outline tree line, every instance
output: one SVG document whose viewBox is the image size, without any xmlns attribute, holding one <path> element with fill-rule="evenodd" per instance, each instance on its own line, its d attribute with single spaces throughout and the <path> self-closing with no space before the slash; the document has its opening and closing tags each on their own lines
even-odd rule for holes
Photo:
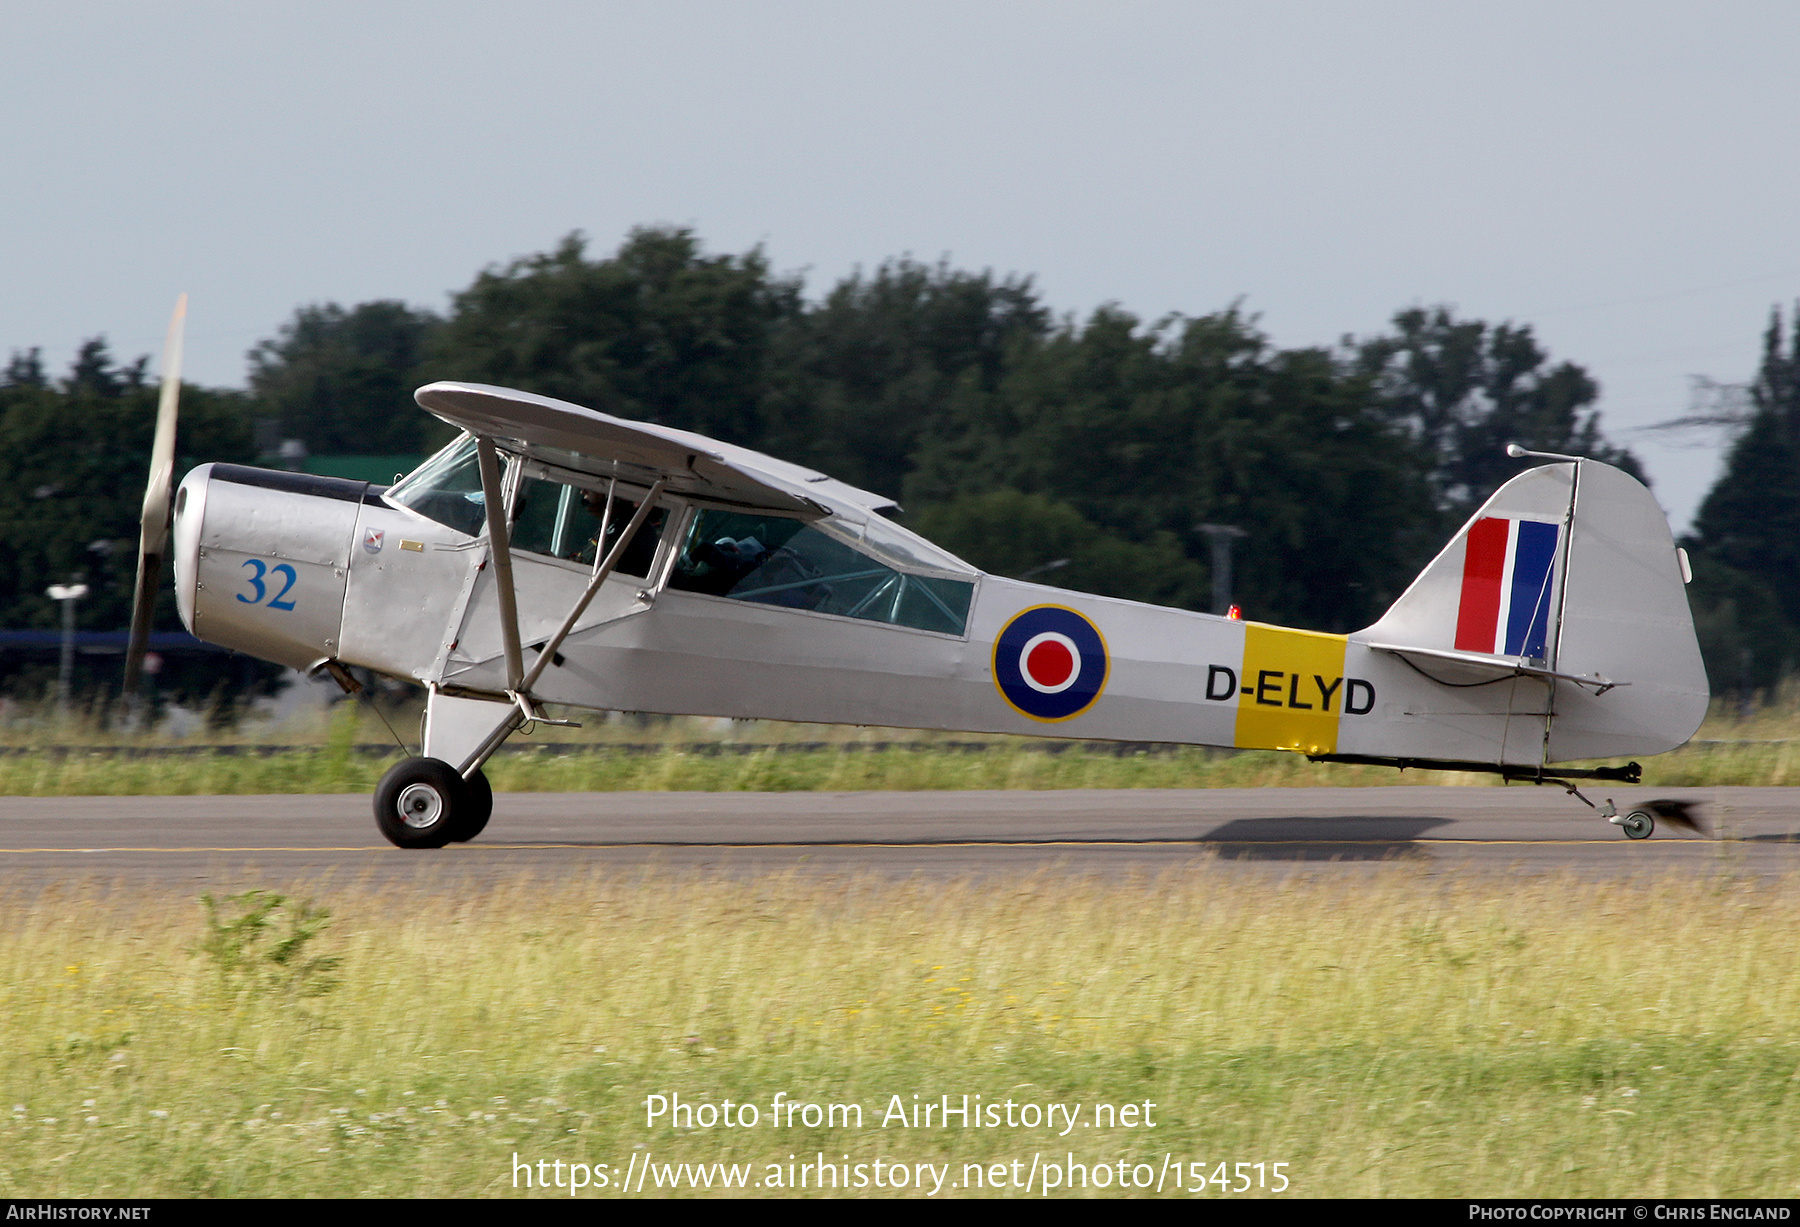
<svg viewBox="0 0 1800 1227">
<path fill-rule="evenodd" d="M 60 612 L 44 593 L 49 584 L 86 582 L 90 594 L 77 603 L 78 626 L 84 630 L 122 631 L 129 626 L 137 560 L 138 533 L 159 391 L 147 375 L 147 356 L 121 365 L 101 338 L 82 344 L 66 375 L 52 379 L 35 349 L 14 353 L 0 376 L 0 629 L 50 629 L 60 626 Z M 253 404 L 244 392 L 185 386 L 177 442 L 176 475 L 206 460 L 253 462 Z M 246 660 L 222 672 L 217 661 L 171 659 L 157 680 L 161 697 L 192 705 L 230 704 L 268 687 L 280 671 Z M 16 697 L 39 698 L 57 670 L 53 660 L 0 653 L 0 690 Z M 75 683 L 85 693 L 117 692 L 123 656 L 78 656 Z M 180 630 L 172 597 L 159 603 L 156 629 Z"/>
<path fill-rule="evenodd" d="M 1800 309 L 1787 326 L 1776 309 L 1764 334 L 1763 357 L 1754 378 L 1742 388 L 1744 407 L 1726 422 L 1737 432 L 1721 474 L 1698 511 L 1686 544 L 1695 569 L 1690 598 L 1714 693 L 1745 697 L 1779 684 L 1800 662 Z"/>
<path fill-rule="evenodd" d="M 1279 348 L 1241 307 L 1148 321 L 1109 305 L 1080 317 L 1052 312 L 1030 279 L 900 258 L 849 275 L 811 299 L 799 278 L 774 272 L 762 252 L 712 253 L 688 229 L 639 228 L 611 253 L 593 253 L 578 233 L 549 250 L 483 270 L 438 313 L 391 301 L 304 306 L 251 353 L 247 391 L 185 391 L 182 461 L 250 459 L 257 421 L 321 454 L 425 453 L 447 439 L 448 429 L 413 406 L 412 388 L 438 378 L 520 387 L 626 417 L 688 429 L 807 464 L 900 501 L 905 523 L 987 570 L 1120 597 L 1193 608 L 1210 607 L 1211 561 L 1202 524 L 1238 525 L 1233 594 L 1250 618 L 1341 632 L 1371 623 L 1490 492 L 1523 466 L 1503 455 L 1504 443 L 1601 458 L 1642 476 L 1635 458 L 1601 433 L 1597 383 L 1579 364 L 1550 357 L 1526 325 L 1460 319 L 1450 308 L 1406 308 L 1381 333 L 1324 347 Z M 120 368 L 94 341 L 65 378 L 48 379 L 32 353 L 16 354 L 1 383 L 0 536 L 10 555 L 0 579 L 0 617 L 8 627 L 53 625 L 41 588 L 79 570 L 102 576 L 109 598 L 84 603 L 83 625 L 123 626 L 131 559 L 95 558 L 91 541 L 133 539 L 152 414 L 142 361 Z M 1717 686 L 1721 656 L 1757 630 L 1754 677 L 1763 685 L 1788 666 L 1792 634 L 1773 625 L 1800 626 L 1800 579 L 1791 579 L 1791 605 L 1761 569 L 1748 506 L 1725 534 L 1723 502 L 1696 525 L 1696 606 Z M 1782 406 L 1787 453 L 1761 452 L 1758 463 L 1780 468 L 1800 519 L 1800 367 L 1787 344 L 1766 395 Z"/>
<path fill-rule="evenodd" d="M 899 258 L 848 276 L 811 302 L 798 279 L 774 274 L 762 253 L 712 254 L 687 229 L 637 229 L 612 253 L 592 256 L 581 237 L 479 274 L 441 315 L 390 302 L 304 307 L 252 355 L 250 397 L 313 451 L 423 451 L 445 435 L 410 403 L 411 388 L 436 377 L 520 387 L 623 416 L 689 429 L 807 464 L 900 501 L 908 523 L 986 570 L 1015 575 L 1067 559 L 1049 577 L 1070 588 L 1200 609 L 1210 602 L 1210 562 L 1200 523 L 1240 525 L 1235 590 L 1249 615 L 1322 630 L 1350 630 L 1374 620 L 1475 505 L 1521 466 L 1502 455 L 1504 442 L 1598 456 L 1637 471 L 1636 460 L 1600 435 L 1595 381 L 1575 363 L 1551 361 L 1528 327 L 1457 319 L 1447 308 L 1400 311 L 1388 332 L 1326 348 L 1279 349 L 1240 308 L 1146 322 L 1110 305 L 1080 319 L 1051 312 L 1029 280 Z"/>
</svg>

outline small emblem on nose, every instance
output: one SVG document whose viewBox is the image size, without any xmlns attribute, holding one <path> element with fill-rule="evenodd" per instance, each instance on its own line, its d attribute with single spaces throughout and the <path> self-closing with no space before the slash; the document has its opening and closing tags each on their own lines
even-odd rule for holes
<svg viewBox="0 0 1800 1227">
<path fill-rule="evenodd" d="M 384 530 L 370 528 L 365 530 L 362 545 L 365 551 L 372 554 L 378 553 L 382 550 L 384 541 Z"/>
</svg>

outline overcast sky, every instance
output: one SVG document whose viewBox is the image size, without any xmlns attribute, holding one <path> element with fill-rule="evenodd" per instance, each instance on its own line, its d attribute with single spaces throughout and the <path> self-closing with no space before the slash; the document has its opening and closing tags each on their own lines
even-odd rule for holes
<svg viewBox="0 0 1800 1227">
<path fill-rule="evenodd" d="M 1530 323 L 1554 357 L 1581 362 L 1601 381 L 1606 428 L 1646 458 L 1659 496 L 1680 527 L 1717 472 L 1718 448 L 1671 448 L 1633 430 L 1687 410 L 1691 375 L 1741 382 L 1753 373 L 1770 307 L 1800 297 L 1800 169 L 1793 132 L 1800 109 L 1800 7 L 1791 3 L 1268 3 L 542 4 L 15 3 L 0 9 L 5 68 L 0 74 L 0 351 L 39 346 L 59 370 L 82 338 L 104 333 L 124 357 L 157 350 L 176 293 L 192 294 L 187 375 L 202 384 L 241 385 L 246 351 L 304 303 L 396 298 L 439 308 L 482 267 L 539 250 L 578 228 L 603 252 L 639 223 L 689 224 L 717 252 L 762 245 L 778 270 L 804 272 L 815 294 L 846 273 L 899 254 L 1033 276 L 1049 304 L 1080 315 L 1111 301 L 1144 317 L 1212 312 L 1240 299 L 1279 345 L 1314 345 L 1379 330 L 1404 305 L 1449 303 L 1467 317 Z"/>
</svg>

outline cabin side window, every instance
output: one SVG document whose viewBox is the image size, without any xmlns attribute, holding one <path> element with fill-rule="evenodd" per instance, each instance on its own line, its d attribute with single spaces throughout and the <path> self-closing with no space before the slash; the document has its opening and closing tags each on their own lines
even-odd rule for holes
<svg viewBox="0 0 1800 1227">
<path fill-rule="evenodd" d="M 637 511 L 639 503 L 621 495 L 613 497 L 610 514 L 607 509 L 608 496 L 606 490 L 592 490 L 523 474 L 515 497 L 511 547 L 517 550 L 560 558 L 591 567 L 597 555 L 610 550 Z M 667 518 L 666 508 L 653 508 L 616 567 L 616 573 L 642 578 L 647 577 Z"/>
<path fill-rule="evenodd" d="M 970 581 L 902 570 L 810 523 L 781 516 L 702 510 L 695 516 L 668 583 L 675 589 L 958 635 L 964 631 L 974 586 Z"/>
</svg>

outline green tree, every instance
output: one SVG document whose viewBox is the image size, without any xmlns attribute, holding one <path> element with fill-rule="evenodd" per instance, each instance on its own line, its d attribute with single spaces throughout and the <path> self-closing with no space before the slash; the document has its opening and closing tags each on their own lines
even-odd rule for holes
<svg viewBox="0 0 1800 1227">
<path fill-rule="evenodd" d="M 1729 450 L 1722 474 L 1702 503 L 1687 544 L 1696 561 L 1696 580 L 1690 591 L 1710 675 L 1720 689 L 1770 686 L 1793 665 L 1800 636 L 1800 312 L 1797 308 L 1793 332 L 1786 336 L 1779 310 L 1771 314 L 1759 371 L 1749 390 L 1751 409 L 1749 420 Z"/>
<path fill-rule="evenodd" d="M 1747 702 L 1756 692 L 1773 686 L 1792 668 L 1799 636 L 1765 581 L 1725 565 L 1704 552 L 1690 548 L 1694 579 L 1688 591 L 1696 632 L 1713 692 L 1734 695 Z"/>
<path fill-rule="evenodd" d="M 1173 533 L 1157 532 L 1141 543 L 1099 528 L 1072 507 L 1035 494 L 1000 488 L 928 507 L 909 521 L 919 532 L 991 573 L 1073 589 L 1160 604 L 1192 607 L 1205 599 L 1203 569 L 1184 555 Z"/>
<path fill-rule="evenodd" d="M 1102 308 L 1084 324 L 1067 323 L 1038 346 L 1015 348 L 1007 375 L 992 395 L 960 383 L 942 429 L 923 441 L 907 489 L 908 505 L 923 509 L 1003 485 L 1068 505 L 1097 528 L 1128 543 L 1177 545 L 1181 566 L 1168 568 L 1172 600 L 1196 608 L 1208 603 L 1211 566 L 1199 523 L 1235 523 L 1250 534 L 1238 544 L 1235 585 L 1251 617 L 1343 631 L 1371 621 L 1429 556 L 1435 520 L 1420 450 L 1387 418 L 1367 381 L 1324 350 L 1277 350 L 1235 309 L 1192 320 L 1172 319 L 1150 328 L 1118 309 Z"/>
<path fill-rule="evenodd" d="M 634 229 L 614 256 L 589 260 L 583 236 L 572 233 L 552 252 L 529 256 L 481 273 L 469 287 L 454 296 L 451 314 L 429 349 L 434 377 L 467 379 L 529 390 L 620 416 L 688 429 L 731 442 L 754 445 L 765 435 L 762 402 L 773 331 L 801 310 L 799 283 L 772 277 L 760 250 L 739 256 L 705 254 L 690 229 Z"/>
<path fill-rule="evenodd" d="M 443 322 L 433 314 L 390 299 L 359 304 L 347 310 L 334 303 L 299 308 L 274 339 L 263 341 L 249 352 L 249 383 L 259 416 L 275 419 L 281 438 L 300 438 L 312 454 L 390 455 L 427 452 L 447 441 L 453 431 L 419 409 L 411 397 L 416 387 L 433 377 L 423 360 L 428 342 Z"/>
<path fill-rule="evenodd" d="M 951 411 L 960 387 L 990 394 L 1002 380 L 1015 349 L 1037 343 L 1049 331 L 1050 314 L 1038 301 L 1029 279 L 976 274 L 902 258 L 882 263 L 873 274 L 854 273 L 834 286 L 818 305 L 791 320 L 778 334 L 768 402 L 766 446 L 775 453 L 819 468 L 845 480 L 897 499 L 901 495 L 920 441 L 941 428 L 938 420 Z"/>
<path fill-rule="evenodd" d="M 1601 432 L 1599 412 L 1591 408 L 1601 389 L 1582 367 L 1568 361 L 1552 364 L 1528 326 L 1456 319 L 1450 307 L 1404 309 L 1393 318 L 1393 331 L 1356 344 L 1354 366 L 1373 384 L 1387 412 L 1427 449 L 1433 460 L 1432 482 L 1437 499 L 1452 519 L 1460 522 L 1522 466 L 1504 454 L 1505 444 L 1516 441 L 1529 449 L 1584 456 L 1613 464 L 1643 480 L 1642 469 L 1630 452 L 1608 443 Z"/>
<path fill-rule="evenodd" d="M 34 347 L 24 352 L 13 351 L 7 367 L 0 375 L 0 388 L 14 388 L 18 387 L 39 388 L 49 386 L 41 358 L 41 348 Z"/>
<path fill-rule="evenodd" d="M 42 379 L 9 379 L 0 388 L 0 561 L 0 627 L 51 629 L 60 626 L 60 611 L 44 592 L 51 583 L 87 582 L 91 593 L 76 604 L 80 629 L 119 630 L 129 625 L 142 503 L 157 407 L 157 389 L 144 378 L 146 360 L 116 366 L 102 338 L 84 343 L 68 376 L 54 386 Z M 183 385 L 176 476 L 205 461 L 250 462 L 254 456 L 244 394 Z M 160 681 L 166 697 L 205 702 L 221 681 L 216 660 L 207 666 L 172 667 Z M 116 687 L 120 657 L 81 659 L 82 670 L 97 686 Z M 156 630 L 179 630 L 181 625 L 164 570 L 164 594 L 157 607 Z M 36 675 L 10 659 L 8 682 L 16 690 Z M 279 669 L 251 668 L 250 689 L 266 685 Z M 245 679 L 234 672 L 226 675 L 228 697 L 245 693 Z"/>
</svg>

